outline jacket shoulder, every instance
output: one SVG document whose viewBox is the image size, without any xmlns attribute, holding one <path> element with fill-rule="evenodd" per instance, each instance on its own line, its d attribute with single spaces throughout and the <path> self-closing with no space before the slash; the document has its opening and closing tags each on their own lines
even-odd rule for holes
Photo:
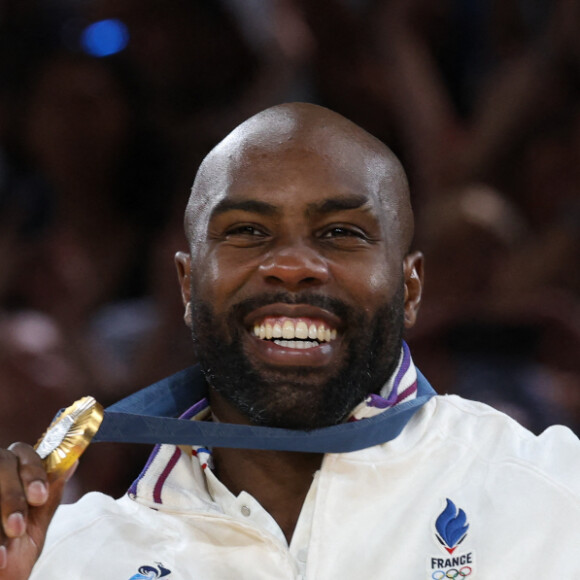
<svg viewBox="0 0 580 580">
<path fill-rule="evenodd" d="M 509 416 L 485 404 L 465 399 L 455 395 L 433 397 L 429 430 L 442 436 L 444 440 L 470 450 L 482 460 L 491 463 L 517 466 L 559 483 L 580 497 L 580 440 L 569 428 L 561 425 L 551 426 L 539 435 L 534 434 Z"/>
</svg>

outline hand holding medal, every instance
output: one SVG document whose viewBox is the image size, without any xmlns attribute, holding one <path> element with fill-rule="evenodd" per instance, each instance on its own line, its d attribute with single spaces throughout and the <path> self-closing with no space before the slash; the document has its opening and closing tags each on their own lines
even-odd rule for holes
<svg viewBox="0 0 580 580">
<path fill-rule="evenodd" d="M 9 450 L 0 450 L 0 473 L 2 477 L 2 497 L 0 501 L 2 520 L 0 527 L 0 579 L 19 580 L 27 579 L 43 545 L 48 524 L 60 500 L 65 483 L 72 474 L 74 465 L 90 443 L 99 428 L 104 416 L 104 408 L 91 397 L 84 397 L 59 413 L 34 448 L 21 443 L 13 444 Z"/>
</svg>

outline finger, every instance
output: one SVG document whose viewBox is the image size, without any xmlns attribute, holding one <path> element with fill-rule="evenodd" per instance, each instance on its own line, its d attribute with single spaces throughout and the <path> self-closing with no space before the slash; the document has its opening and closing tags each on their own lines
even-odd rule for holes
<svg viewBox="0 0 580 580">
<path fill-rule="evenodd" d="M 44 504 L 48 498 L 48 477 L 40 458 L 31 446 L 21 443 L 14 443 L 8 448 L 19 459 L 19 471 L 20 477 L 27 501 L 31 506 L 39 506 Z"/>
<path fill-rule="evenodd" d="M 19 468 L 19 461 L 17 456 L 12 452 L 5 450 L 0 450 L 0 501 L 1 523 L 0 530 L 2 543 L 7 538 L 14 538 L 23 535 L 26 529 L 26 519 L 28 511 L 28 505 L 18 470 Z"/>
<path fill-rule="evenodd" d="M 78 460 L 68 471 L 56 476 L 49 474 L 49 480 L 48 485 L 49 493 L 48 500 L 41 506 L 33 507 L 29 510 L 28 533 L 38 548 L 42 550 L 44 543 L 46 532 L 56 510 L 60 504 L 65 485 L 74 473 L 78 465 Z"/>
</svg>

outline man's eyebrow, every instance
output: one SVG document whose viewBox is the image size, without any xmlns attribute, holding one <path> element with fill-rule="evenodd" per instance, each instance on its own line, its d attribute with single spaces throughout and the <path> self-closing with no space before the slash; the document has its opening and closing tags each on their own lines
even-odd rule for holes
<svg viewBox="0 0 580 580">
<path fill-rule="evenodd" d="M 326 199 L 320 202 L 312 203 L 308 205 L 307 212 L 308 215 L 325 214 L 348 210 L 358 209 L 368 204 L 370 199 L 366 196 L 361 194 L 352 194 L 350 195 L 342 195 Z"/>
<path fill-rule="evenodd" d="M 279 213 L 279 209 L 275 206 L 269 203 L 262 201 L 247 199 L 249 200 L 241 200 L 223 199 L 216 205 L 211 214 L 211 219 L 226 212 L 235 210 L 256 213 L 267 216 L 272 216 Z"/>
</svg>

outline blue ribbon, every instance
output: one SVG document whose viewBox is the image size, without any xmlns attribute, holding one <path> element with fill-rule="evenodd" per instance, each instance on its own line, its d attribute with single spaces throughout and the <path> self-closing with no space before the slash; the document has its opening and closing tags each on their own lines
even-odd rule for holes
<svg viewBox="0 0 580 580">
<path fill-rule="evenodd" d="M 200 421 L 172 418 L 179 415 L 205 396 L 207 392 L 205 380 L 198 365 L 187 369 L 139 391 L 106 408 L 103 423 L 92 441 L 133 443 L 201 445 L 209 447 L 218 447 L 325 453 L 340 453 L 354 451 L 384 443 L 397 437 L 415 412 L 436 393 L 422 374 L 417 369 L 418 381 L 418 390 L 416 399 L 401 403 L 375 416 L 358 421 L 307 431 Z"/>
</svg>

